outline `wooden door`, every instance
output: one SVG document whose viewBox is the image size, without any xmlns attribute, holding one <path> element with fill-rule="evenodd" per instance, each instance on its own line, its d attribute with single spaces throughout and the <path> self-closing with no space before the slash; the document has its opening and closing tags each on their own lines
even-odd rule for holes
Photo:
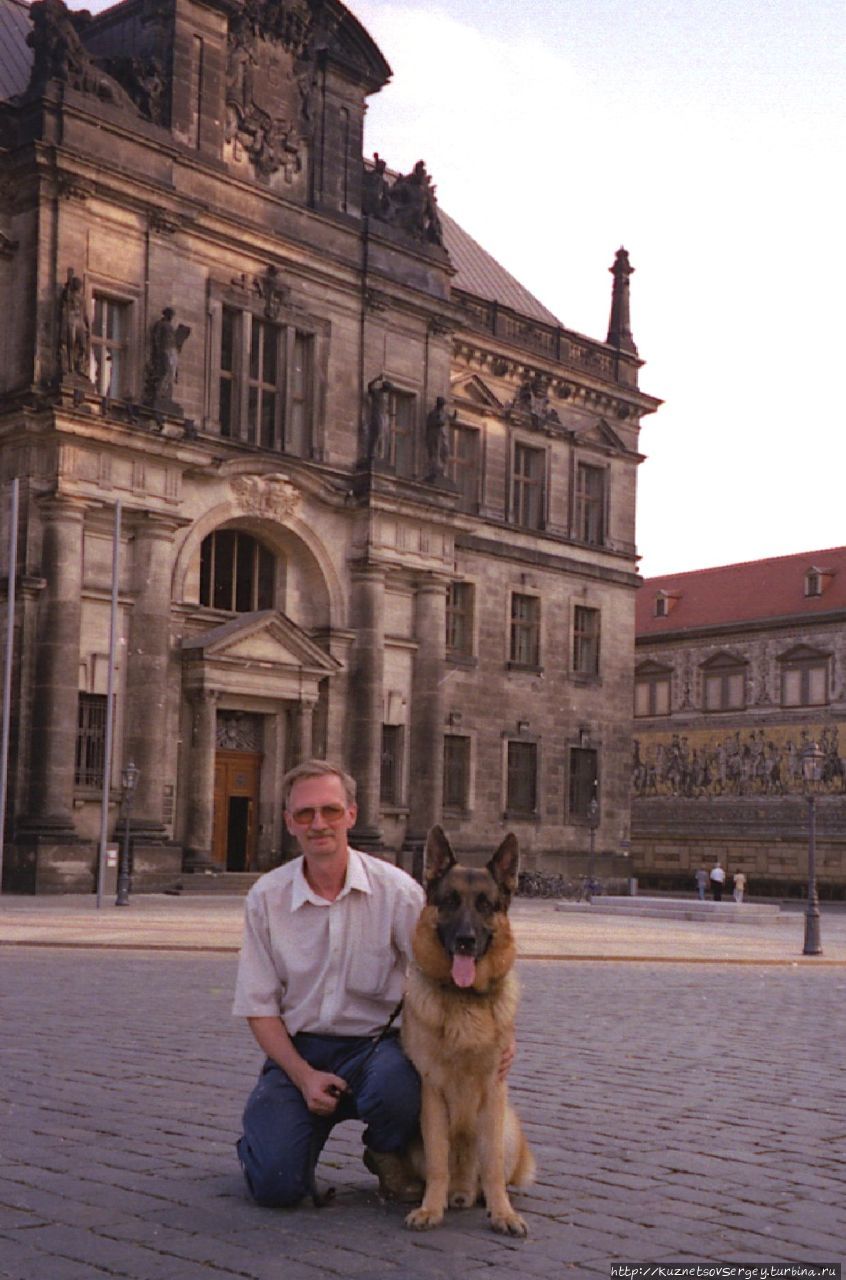
<svg viewBox="0 0 846 1280">
<path fill-rule="evenodd" d="M 261 753 L 217 750 L 215 764 L 213 842 L 213 860 L 222 871 L 255 871 L 258 827 L 257 823 Z"/>
</svg>

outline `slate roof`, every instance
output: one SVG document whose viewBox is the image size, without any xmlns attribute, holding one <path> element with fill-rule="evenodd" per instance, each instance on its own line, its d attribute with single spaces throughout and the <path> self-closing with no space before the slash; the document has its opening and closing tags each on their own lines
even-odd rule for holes
<svg viewBox="0 0 846 1280">
<path fill-rule="evenodd" d="M 846 610 L 846 546 L 645 579 L 637 597 L 636 632 L 638 640 L 655 640 L 666 634 L 739 624 L 763 622 L 784 618 L 814 617 Z M 824 580 L 822 595 L 805 596 L 805 578 L 810 569 L 830 571 L 832 576 Z M 671 607 L 667 616 L 654 617 L 656 597 L 660 591 L 668 593 Z"/>
<path fill-rule="evenodd" d="M 26 44 L 26 37 L 31 29 L 27 3 L 22 0 L 0 0 L 0 101 L 7 99 L 24 92 L 29 81 L 33 55 L 31 50 Z"/>
<path fill-rule="evenodd" d="M 454 287 L 488 301 L 495 301 L 522 315 L 556 327 L 564 327 L 559 320 L 446 213 L 439 207 L 439 215 L 443 230 L 444 242 L 456 272 L 452 282 Z"/>
</svg>

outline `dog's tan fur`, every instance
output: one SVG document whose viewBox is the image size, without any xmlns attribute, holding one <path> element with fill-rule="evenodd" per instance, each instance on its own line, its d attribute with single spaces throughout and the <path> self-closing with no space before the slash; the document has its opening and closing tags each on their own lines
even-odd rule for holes
<svg viewBox="0 0 846 1280">
<path fill-rule="evenodd" d="M 475 1204 L 482 1192 L 494 1231 L 524 1237 L 527 1225 L 511 1205 L 505 1184 L 526 1185 L 534 1178 L 534 1160 L 522 1132 L 517 1114 L 508 1103 L 506 1083 L 496 1079 L 504 1051 L 513 1041 L 518 992 L 514 974 L 515 946 L 507 915 L 508 902 L 517 880 L 517 845 L 514 836 L 508 836 L 484 871 L 458 866 L 441 828 L 430 831 L 427 847 L 428 905 L 424 908 L 414 936 L 415 965 L 409 975 L 403 1015 L 402 1043 L 422 1078 L 422 1124 L 425 1188 L 422 1205 L 407 1216 L 406 1225 L 419 1230 L 440 1224 L 447 1204 L 458 1209 Z M 452 961 L 439 932 L 452 909 L 471 913 L 481 904 L 491 939 L 484 953 L 476 959 L 473 985 L 463 989 L 451 979 Z"/>
</svg>

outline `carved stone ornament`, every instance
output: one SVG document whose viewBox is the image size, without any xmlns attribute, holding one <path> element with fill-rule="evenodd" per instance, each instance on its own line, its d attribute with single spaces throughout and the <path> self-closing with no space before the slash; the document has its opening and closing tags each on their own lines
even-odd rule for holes
<svg viewBox="0 0 846 1280">
<path fill-rule="evenodd" d="M 436 189 L 422 159 L 416 163 L 411 173 L 397 175 L 391 180 L 387 173 L 386 162 L 375 152 L 373 162 L 364 166 L 362 210 L 368 216 L 392 226 L 414 239 L 439 246 L 443 246 L 443 235 L 437 206 Z"/>
<path fill-rule="evenodd" d="M 61 0 L 34 0 L 29 9 L 32 25 L 27 42 L 33 50 L 33 65 L 28 91 L 41 94 L 50 80 L 59 80 L 77 91 L 95 96 L 102 101 L 127 109 L 135 116 L 137 109 L 131 98 L 121 86 L 85 47 L 80 34 L 92 16 L 86 11 L 72 14 Z"/>
<path fill-rule="evenodd" d="M 538 374 L 526 374 L 508 410 L 508 416 L 525 416 L 529 418 L 533 426 L 538 427 L 548 424 L 560 424 L 560 417 L 550 402 L 548 381 Z"/>
<path fill-rule="evenodd" d="M 255 277 L 254 283 L 255 291 L 262 299 L 264 303 L 264 314 L 268 319 L 273 321 L 277 320 L 290 295 L 290 288 L 282 283 L 280 273 L 275 266 L 269 265 L 262 277 Z"/>
<path fill-rule="evenodd" d="M 236 501 L 246 513 L 267 517 L 283 522 L 295 516 L 301 504 L 302 496 L 299 490 L 284 476 L 279 473 L 262 476 L 238 476 L 231 480 L 231 488 Z"/>
<path fill-rule="evenodd" d="M 261 716 L 240 711 L 219 711 L 216 720 L 216 745 L 218 749 L 255 752 L 261 750 L 262 731 Z"/>
<path fill-rule="evenodd" d="M 230 17 L 226 77 L 226 143 L 235 162 L 247 156 L 256 176 L 267 178 L 281 171 L 289 183 L 302 168 L 303 143 L 310 128 L 314 70 L 311 48 L 314 20 L 307 0 L 247 0 L 243 9 Z"/>
<path fill-rule="evenodd" d="M 61 372 L 64 378 L 89 380 L 91 351 L 90 336 L 90 324 L 83 282 L 74 272 L 73 268 L 68 268 L 66 281 L 61 294 L 59 309 L 59 352 Z"/>
</svg>

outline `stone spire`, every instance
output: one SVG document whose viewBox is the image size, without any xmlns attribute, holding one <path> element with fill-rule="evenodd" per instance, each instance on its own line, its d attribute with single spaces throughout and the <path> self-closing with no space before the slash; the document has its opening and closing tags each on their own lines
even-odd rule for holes
<svg viewBox="0 0 846 1280">
<path fill-rule="evenodd" d="M 607 343 L 620 351 L 625 351 L 637 356 L 637 349 L 631 332 L 630 315 L 630 288 L 629 279 L 635 269 L 630 265 L 628 253 L 622 246 L 616 253 L 614 264 L 609 270 L 614 278 Z"/>
</svg>

